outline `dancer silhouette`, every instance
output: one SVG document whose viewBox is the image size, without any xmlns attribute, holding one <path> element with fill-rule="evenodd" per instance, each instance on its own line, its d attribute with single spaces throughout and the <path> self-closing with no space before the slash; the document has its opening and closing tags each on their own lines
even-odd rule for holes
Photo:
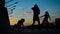
<svg viewBox="0 0 60 34">
<path fill-rule="evenodd" d="M 26 19 L 22 19 L 20 20 L 19 20 L 17 24 L 18 26 L 18 30 L 21 29 L 21 26 L 25 26 L 23 24 L 25 20 Z"/>
<path fill-rule="evenodd" d="M 31 25 L 34 25 L 35 21 L 37 21 L 39 26 L 40 24 L 39 17 L 40 11 L 38 6 L 37 5 L 36 3 L 32 9 L 33 11 L 33 24 Z"/>
<path fill-rule="evenodd" d="M 42 24 L 42 26 L 45 22 L 47 25 L 48 26 L 49 26 L 48 17 L 51 21 L 51 19 L 49 14 L 46 10 L 45 15 L 41 16 L 41 17 L 45 16 L 44 17 Z"/>
</svg>

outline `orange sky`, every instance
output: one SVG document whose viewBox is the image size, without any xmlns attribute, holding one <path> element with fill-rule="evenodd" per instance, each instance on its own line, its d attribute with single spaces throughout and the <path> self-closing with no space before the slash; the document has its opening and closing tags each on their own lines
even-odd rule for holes
<svg viewBox="0 0 60 34">
<path fill-rule="evenodd" d="M 23 22 L 24 26 L 31 25 L 33 22 L 31 18 L 27 19 L 26 18 L 24 24 Z M 10 25 L 12 25 L 17 24 L 18 20 L 15 18 L 13 18 L 9 17 L 10 21 Z M 41 17 L 40 22 L 41 24 L 43 20 L 43 19 Z M 51 21 L 49 20 L 50 23 L 55 21 L 53 20 L 55 19 L 50 18 L 53 19 Z M 39 24 L 37 22 L 34 24 Z"/>
</svg>

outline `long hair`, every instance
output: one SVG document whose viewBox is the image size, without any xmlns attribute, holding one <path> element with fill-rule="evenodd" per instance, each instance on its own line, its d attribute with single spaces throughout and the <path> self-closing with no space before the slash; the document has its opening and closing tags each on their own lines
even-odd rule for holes
<svg viewBox="0 0 60 34">
<path fill-rule="evenodd" d="M 47 14 L 50 19 L 50 16 L 48 12 L 46 11 L 45 13 Z"/>
</svg>

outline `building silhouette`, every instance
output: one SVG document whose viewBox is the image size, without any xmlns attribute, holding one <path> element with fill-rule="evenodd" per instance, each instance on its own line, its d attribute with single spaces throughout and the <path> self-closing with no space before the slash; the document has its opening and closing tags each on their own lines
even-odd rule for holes
<svg viewBox="0 0 60 34">
<path fill-rule="evenodd" d="M 60 18 L 56 18 L 55 21 L 56 28 L 60 28 Z"/>
<path fill-rule="evenodd" d="M 10 26 L 8 14 L 7 8 L 5 6 L 5 0 L 0 0 L 0 33 L 5 34 L 5 33 L 8 34 L 9 32 L 9 26 Z"/>
</svg>

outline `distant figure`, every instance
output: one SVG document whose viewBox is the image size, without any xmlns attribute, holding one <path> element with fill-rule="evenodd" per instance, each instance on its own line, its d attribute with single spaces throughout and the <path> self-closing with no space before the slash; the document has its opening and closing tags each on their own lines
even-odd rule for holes
<svg viewBox="0 0 60 34">
<path fill-rule="evenodd" d="M 33 11 L 33 24 L 31 25 L 34 25 L 35 21 L 37 21 L 39 26 L 40 24 L 39 17 L 40 11 L 38 6 L 37 5 L 36 3 L 32 9 Z"/>
<path fill-rule="evenodd" d="M 24 26 L 23 23 L 23 22 L 26 20 L 22 19 L 20 20 L 19 20 L 17 24 L 18 26 L 18 30 L 22 28 L 20 27 Z"/>
<path fill-rule="evenodd" d="M 49 25 L 48 18 L 51 20 L 49 13 L 47 11 L 44 13 L 46 14 L 41 17 L 45 16 L 44 17 L 42 24 L 47 23 L 47 25 Z"/>
</svg>

